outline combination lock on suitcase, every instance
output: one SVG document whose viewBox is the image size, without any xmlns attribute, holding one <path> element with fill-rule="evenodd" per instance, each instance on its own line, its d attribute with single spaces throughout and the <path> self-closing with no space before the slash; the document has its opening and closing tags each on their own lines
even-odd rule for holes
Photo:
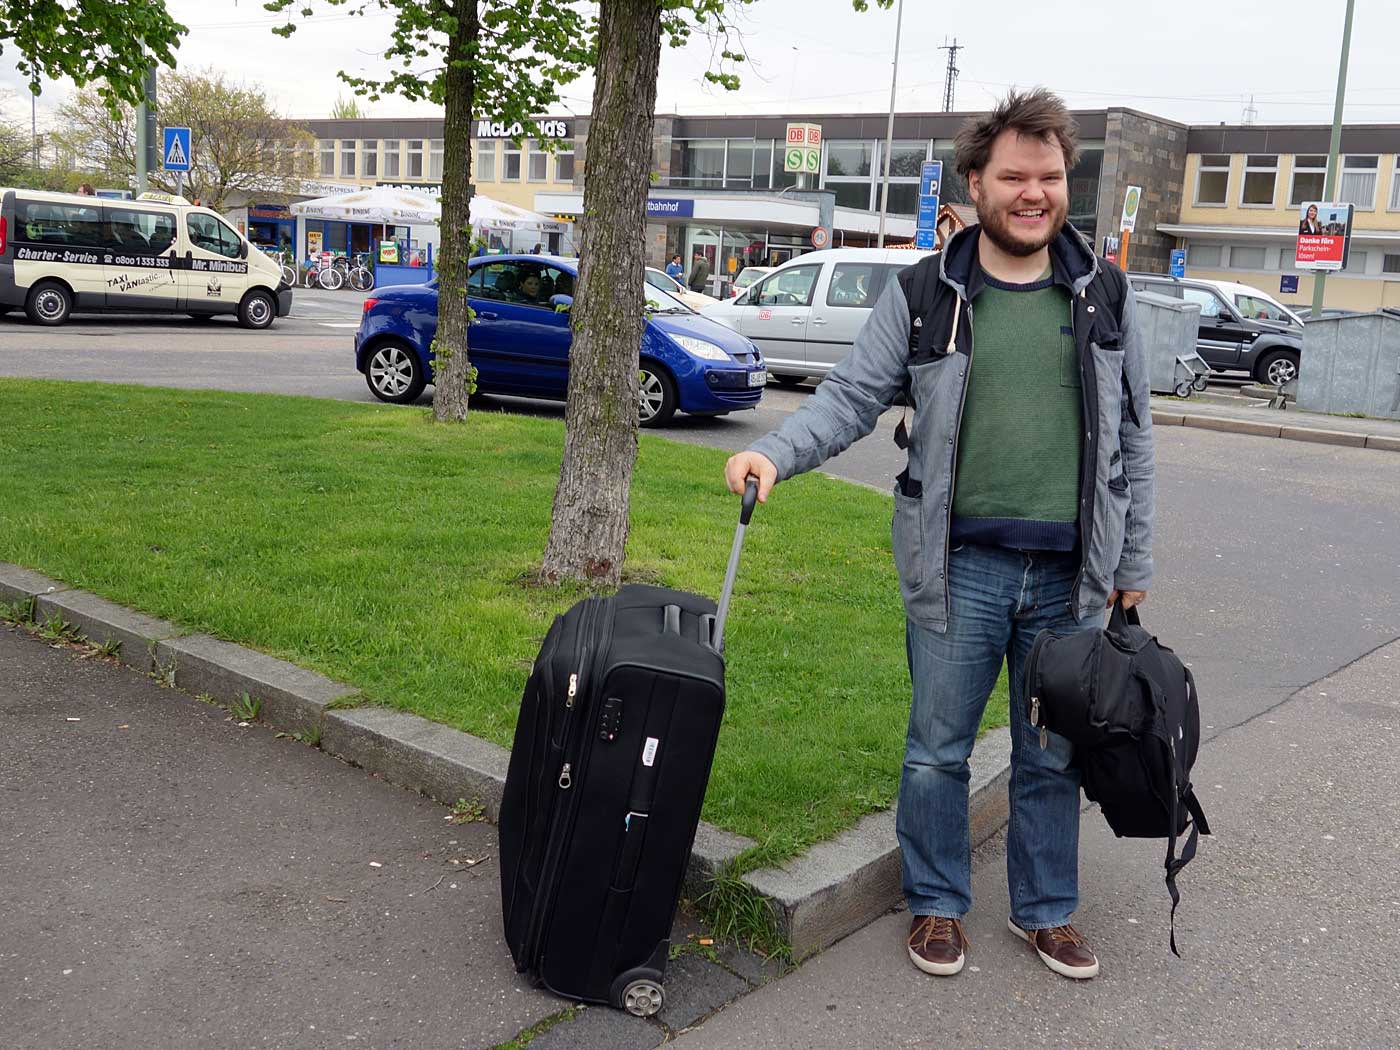
<svg viewBox="0 0 1400 1050">
<path fill-rule="evenodd" d="M 499 818 L 499 850 L 505 935 L 517 967 L 557 994 L 582 1001 L 605 1002 L 643 1017 L 660 1011 L 671 929 L 705 793 L 725 703 L 723 632 L 745 531 L 756 501 L 757 483 L 749 479 L 719 606 L 704 597 L 660 587 L 628 585 L 611 598 L 587 598 L 556 619 L 545 639 L 524 692 Z"/>
</svg>

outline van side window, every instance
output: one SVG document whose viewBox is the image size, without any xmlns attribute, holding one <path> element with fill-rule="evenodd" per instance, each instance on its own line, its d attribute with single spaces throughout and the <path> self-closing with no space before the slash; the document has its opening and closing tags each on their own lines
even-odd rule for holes
<svg viewBox="0 0 1400 1050">
<path fill-rule="evenodd" d="M 194 213 L 187 216 L 187 227 L 191 243 L 198 248 L 230 258 L 238 258 L 240 251 L 240 241 L 236 233 L 213 216 L 199 213 Z"/>
<path fill-rule="evenodd" d="M 99 208 L 95 206 L 39 201 L 17 200 L 16 205 L 16 229 L 13 235 L 16 241 L 68 247 L 99 248 L 104 246 L 105 239 L 102 234 Z"/>
<path fill-rule="evenodd" d="M 764 279 L 753 302 L 762 306 L 810 306 L 814 290 L 821 268 L 819 264 L 797 266 L 776 272 Z"/>
<path fill-rule="evenodd" d="M 1183 291 L 1183 296 L 1186 301 L 1199 304 L 1201 308 L 1201 315 L 1204 319 L 1222 316 L 1222 304 L 1220 300 L 1214 293 L 1201 289 L 1186 287 Z"/>
<path fill-rule="evenodd" d="M 856 308 L 872 308 L 876 299 L 879 285 L 883 283 L 883 268 L 871 263 L 838 263 L 835 267 L 825 302 L 830 306 Z"/>
<path fill-rule="evenodd" d="M 175 238 L 175 221 L 173 215 L 166 213 L 142 212 L 130 210 L 105 208 L 109 246 L 115 251 L 130 254 L 162 254 L 169 249 Z"/>
</svg>

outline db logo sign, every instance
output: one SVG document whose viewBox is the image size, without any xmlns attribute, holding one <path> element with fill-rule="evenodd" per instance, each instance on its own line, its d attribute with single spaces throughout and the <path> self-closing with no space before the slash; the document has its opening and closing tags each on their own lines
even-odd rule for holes
<svg viewBox="0 0 1400 1050">
<path fill-rule="evenodd" d="M 810 239 L 814 248 L 819 249 L 825 248 L 829 242 L 829 233 L 825 228 L 819 227 L 812 231 Z"/>
</svg>

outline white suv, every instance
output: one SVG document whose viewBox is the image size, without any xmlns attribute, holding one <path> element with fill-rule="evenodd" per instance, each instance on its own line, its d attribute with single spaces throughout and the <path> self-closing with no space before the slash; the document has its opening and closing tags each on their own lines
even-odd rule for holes
<svg viewBox="0 0 1400 1050">
<path fill-rule="evenodd" d="M 839 248 L 808 253 L 791 259 L 733 299 L 702 308 L 702 314 L 748 337 L 760 346 L 770 374 L 781 383 L 794 385 L 811 376 L 823 376 L 851 350 L 854 340 L 882 291 L 898 271 L 912 265 L 930 252 L 906 249 Z"/>
</svg>

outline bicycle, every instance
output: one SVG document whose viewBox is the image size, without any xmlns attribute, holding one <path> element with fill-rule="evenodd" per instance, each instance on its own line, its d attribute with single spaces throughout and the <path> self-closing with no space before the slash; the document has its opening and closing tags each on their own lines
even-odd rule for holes
<svg viewBox="0 0 1400 1050">
<path fill-rule="evenodd" d="M 327 291 L 334 291 L 342 287 L 345 279 L 342 270 L 337 264 L 337 257 L 327 257 L 323 255 L 306 270 L 304 281 L 306 287 L 310 288 L 318 286 Z"/>
<path fill-rule="evenodd" d="M 374 272 L 366 265 L 367 253 L 359 253 L 355 255 L 353 265 L 348 268 L 346 276 L 351 287 L 357 291 L 367 291 L 373 289 L 375 282 Z"/>
</svg>

